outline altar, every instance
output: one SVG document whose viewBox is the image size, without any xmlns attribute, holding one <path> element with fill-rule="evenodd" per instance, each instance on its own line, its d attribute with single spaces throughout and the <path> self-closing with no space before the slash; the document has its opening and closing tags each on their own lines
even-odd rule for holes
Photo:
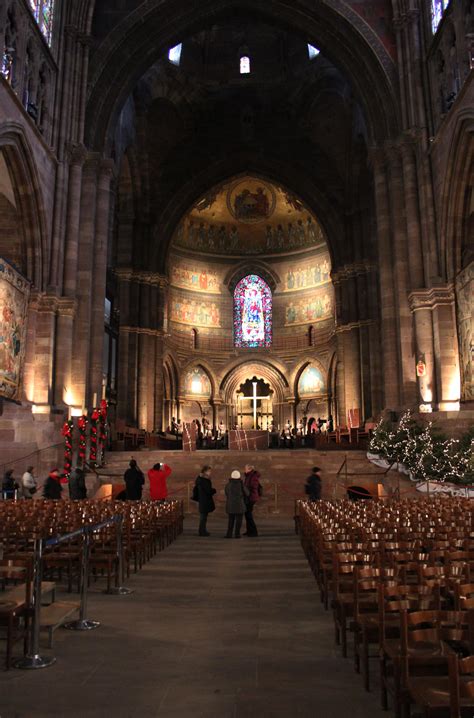
<svg viewBox="0 0 474 718">
<path fill-rule="evenodd" d="M 229 449 L 241 451 L 260 450 L 268 448 L 269 435 L 267 431 L 255 430 L 236 429 L 229 431 Z"/>
</svg>

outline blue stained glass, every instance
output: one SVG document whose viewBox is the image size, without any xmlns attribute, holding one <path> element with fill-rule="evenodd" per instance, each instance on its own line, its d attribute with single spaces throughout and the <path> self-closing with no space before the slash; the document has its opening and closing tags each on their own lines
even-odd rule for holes
<svg viewBox="0 0 474 718">
<path fill-rule="evenodd" d="M 431 16 L 432 28 L 433 34 L 436 33 L 438 27 L 440 23 L 444 13 L 449 3 L 449 0 L 431 0 Z"/>
<path fill-rule="evenodd" d="M 39 27 L 48 44 L 51 44 L 52 34 L 54 0 L 29 0 L 29 2 L 32 12 Z"/>
<path fill-rule="evenodd" d="M 248 275 L 239 281 L 234 292 L 234 343 L 236 347 L 248 348 L 265 347 L 271 346 L 272 340 L 272 295 L 270 287 L 262 278 L 256 275 Z"/>
</svg>

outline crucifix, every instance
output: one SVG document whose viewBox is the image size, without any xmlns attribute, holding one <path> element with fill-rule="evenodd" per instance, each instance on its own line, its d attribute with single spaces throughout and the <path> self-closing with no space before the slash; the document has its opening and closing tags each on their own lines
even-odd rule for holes
<svg viewBox="0 0 474 718">
<path fill-rule="evenodd" d="M 238 397 L 240 401 L 253 401 L 253 428 L 256 429 L 257 427 L 257 401 L 263 399 L 267 399 L 267 405 L 268 403 L 268 396 L 257 396 L 257 381 L 252 381 L 253 391 L 252 396 L 247 397 L 241 394 L 240 393 Z M 242 405 L 240 413 L 242 418 Z M 268 413 L 268 407 L 267 410 Z"/>
</svg>

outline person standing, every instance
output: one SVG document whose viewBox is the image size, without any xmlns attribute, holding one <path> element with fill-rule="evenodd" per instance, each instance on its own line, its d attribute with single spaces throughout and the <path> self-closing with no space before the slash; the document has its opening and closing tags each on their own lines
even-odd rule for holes
<svg viewBox="0 0 474 718">
<path fill-rule="evenodd" d="M 44 485 L 43 490 L 43 499 L 57 500 L 61 499 L 62 490 L 61 479 L 61 474 L 57 468 L 51 471 L 48 476 Z"/>
<path fill-rule="evenodd" d="M 166 479 L 172 472 L 171 468 L 166 463 L 156 463 L 148 472 L 148 477 L 150 484 L 150 496 L 151 500 L 164 501 L 168 495 L 167 484 Z"/>
<path fill-rule="evenodd" d="M 310 501 L 317 501 L 321 499 L 322 486 L 320 472 L 321 470 L 318 466 L 313 467 L 311 475 L 307 479 L 305 486 L 305 493 L 307 494 Z"/>
<path fill-rule="evenodd" d="M 247 505 L 245 514 L 246 524 L 246 531 L 244 535 L 251 537 L 255 537 L 258 536 L 258 532 L 253 515 L 254 508 L 260 497 L 260 474 L 253 465 L 247 464 L 244 469 L 245 472 L 244 485 L 248 493 Z"/>
<path fill-rule="evenodd" d="M 212 486 L 212 483 L 210 478 L 212 471 L 212 467 L 205 465 L 202 469 L 199 475 L 196 479 L 195 486 L 197 490 L 198 506 L 200 518 L 198 535 L 201 536 L 209 536 L 210 534 L 207 530 L 207 522 L 208 514 L 215 510 L 215 505 L 213 497 L 216 491 Z"/>
<path fill-rule="evenodd" d="M 69 479 L 69 496 L 71 500 L 83 500 L 87 498 L 87 490 L 85 480 L 85 474 L 83 469 L 77 466 L 72 472 Z"/>
<path fill-rule="evenodd" d="M 125 492 L 126 496 L 126 500 L 141 500 L 142 496 L 143 486 L 145 481 L 143 473 L 138 466 L 135 459 L 131 459 L 129 463 L 129 468 L 125 471 L 124 478 L 126 488 Z"/>
<path fill-rule="evenodd" d="M 26 470 L 22 476 L 21 482 L 21 486 L 22 494 L 25 499 L 32 499 L 33 495 L 37 492 L 37 482 L 33 474 L 34 468 L 33 466 L 28 466 Z"/>
<path fill-rule="evenodd" d="M 235 538 L 240 538 L 240 532 L 244 514 L 246 510 L 246 500 L 248 492 L 242 481 L 240 472 L 237 470 L 233 470 L 230 479 L 225 487 L 226 503 L 226 511 L 228 515 L 228 526 L 226 538 L 232 538 L 233 531 L 235 526 Z"/>
<path fill-rule="evenodd" d="M 4 499 L 12 500 L 16 498 L 16 492 L 19 487 L 17 483 L 13 477 L 13 469 L 10 469 L 5 472 L 2 484 L 2 494 Z"/>
</svg>

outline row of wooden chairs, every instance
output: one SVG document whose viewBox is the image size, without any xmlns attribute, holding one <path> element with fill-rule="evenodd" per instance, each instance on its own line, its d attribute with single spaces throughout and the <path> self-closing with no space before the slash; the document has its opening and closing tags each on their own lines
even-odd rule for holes
<svg viewBox="0 0 474 718">
<path fill-rule="evenodd" d="M 382 707 L 387 708 L 389 696 L 393 698 L 396 715 L 409 715 L 411 705 L 418 704 L 430 716 L 431 704 L 441 711 L 440 715 L 459 718 L 460 706 L 474 706 L 474 684 L 464 675 L 471 671 L 462 660 L 474 653 L 474 575 L 474 509 L 468 500 L 456 498 L 361 503 L 346 501 L 300 502 L 298 507 L 299 527 L 302 544 L 318 585 L 323 603 L 333 613 L 336 643 L 341 646 L 343 657 L 348 654 L 348 636 L 352 633 L 355 671 L 362 673 L 365 690 L 371 687 L 371 663 L 378 659 L 380 670 Z M 447 690 L 436 703 L 430 682 L 435 673 L 440 675 Z"/>
<path fill-rule="evenodd" d="M 87 525 L 93 526 L 118 516 L 122 516 L 122 561 L 119 560 L 117 528 L 115 524 L 104 526 L 90 534 L 89 574 L 88 583 L 105 575 L 109 591 L 113 582 L 118 586 L 130 572 L 132 564 L 135 572 L 147 561 L 177 538 L 183 527 L 183 508 L 181 502 L 112 502 L 86 500 L 82 501 L 18 502 L 0 502 L 0 546 L 3 557 L 0 561 L 0 624 L 5 630 L 7 642 L 6 655 L 6 668 L 10 668 L 13 644 L 21 639 L 26 639 L 32 608 L 31 593 L 32 571 L 35 552 L 35 540 L 52 538 L 71 533 Z M 65 583 L 68 591 L 72 592 L 75 582 L 79 591 L 83 552 L 83 536 L 79 534 L 50 547 L 45 547 L 43 554 L 43 578 Z M 15 601 L 12 601 L 12 588 L 19 580 L 24 588 L 22 596 L 15 590 Z"/>
</svg>

